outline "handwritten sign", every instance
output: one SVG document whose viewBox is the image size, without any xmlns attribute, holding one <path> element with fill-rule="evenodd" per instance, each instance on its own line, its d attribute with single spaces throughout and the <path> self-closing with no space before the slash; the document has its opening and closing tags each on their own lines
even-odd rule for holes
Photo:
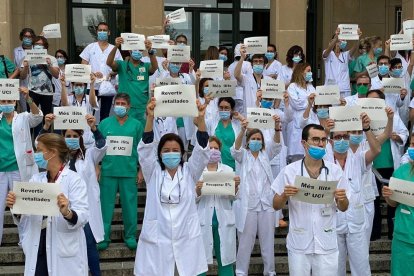
<svg viewBox="0 0 414 276">
<path fill-rule="evenodd" d="M 152 42 L 152 48 L 155 49 L 168 49 L 170 39 L 170 35 L 155 35 L 153 36 L 148 36 L 147 39 Z"/>
<path fill-rule="evenodd" d="M 409 206 L 414 207 L 414 183 L 410 181 L 402 180 L 397 178 L 391 177 L 390 180 L 389 184 L 389 188 L 393 190 L 393 192 L 391 196 L 390 195 L 390 199 Z"/>
<path fill-rule="evenodd" d="M 268 38 L 269 37 L 250 37 L 244 39 L 244 45 L 246 46 L 246 50 L 248 54 L 263 54 L 267 52 Z"/>
<path fill-rule="evenodd" d="M 18 182 L 14 182 L 13 187 L 13 191 L 16 196 L 16 201 L 14 205 L 12 210 L 13 214 L 37 215 L 48 216 L 58 216 L 60 213 L 59 208 L 57 204 L 57 197 L 61 192 L 60 185 L 55 183 L 46 183 Z"/>
<path fill-rule="evenodd" d="M 338 38 L 342 40 L 359 40 L 358 29 L 358 24 L 339 24 L 338 27 L 340 30 L 340 34 L 339 32 Z"/>
<path fill-rule="evenodd" d="M 229 80 L 217 81 L 209 80 L 208 93 L 213 97 L 234 97 L 236 94 L 236 80 Z"/>
<path fill-rule="evenodd" d="M 385 102 L 383 99 L 375 98 L 358 98 L 357 101 L 357 105 L 361 106 L 362 112 L 368 113 L 367 114 L 371 120 L 378 120 L 387 121 L 387 115 L 385 111 L 385 106 L 386 108 Z"/>
<path fill-rule="evenodd" d="M 182 84 L 182 82 L 180 78 L 156 78 L 156 84 L 157 88 L 159 86 L 174 85 L 178 85 Z"/>
<path fill-rule="evenodd" d="M 0 100 L 18 100 L 20 99 L 19 92 L 19 80 L 17 79 L 0 79 Z"/>
<path fill-rule="evenodd" d="M 30 50 L 25 50 L 25 56 L 24 60 L 27 60 L 29 64 L 29 65 L 42 64 L 47 64 L 46 60 L 47 54 L 47 50 L 45 49 L 32 49 Z"/>
<path fill-rule="evenodd" d="M 405 88 L 404 78 L 383 78 L 382 80 L 383 90 L 384 88 L 384 93 L 400 93 L 400 90 L 404 88 Z"/>
<path fill-rule="evenodd" d="M 204 172 L 202 177 L 203 179 L 202 195 L 216 195 L 235 196 L 235 180 L 234 182 L 235 172 L 218 172 L 208 171 Z"/>
<path fill-rule="evenodd" d="M 51 24 L 44 26 L 42 32 L 44 33 L 44 37 L 48 39 L 51 38 L 61 38 L 61 36 L 60 23 L 54 23 L 56 24 Z"/>
<path fill-rule="evenodd" d="M 371 120 L 370 125 L 371 130 L 374 135 L 377 136 L 383 133 L 385 130 L 387 124 L 387 120 Z"/>
<path fill-rule="evenodd" d="M 168 47 L 167 56 L 167 60 L 171 62 L 189 62 L 190 58 L 190 46 L 176 45 L 169 45 Z"/>
<path fill-rule="evenodd" d="M 204 61 L 201 61 L 200 66 L 201 78 L 210 78 L 214 79 L 223 78 L 223 64 L 224 64 L 223 60 L 208 60 Z"/>
<path fill-rule="evenodd" d="M 171 85 L 167 86 L 156 87 L 154 91 L 154 96 L 156 99 L 156 106 L 154 112 L 155 117 L 169 117 L 167 116 L 176 117 L 187 116 L 194 117 L 198 117 L 198 112 L 196 104 L 196 91 L 194 85 Z"/>
<path fill-rule="evenodd" d="M 339 131 L 343 131 L 362 130 L 362 123 L 360 119 L 360 115 L 362 112 L 361 106 L 351 106 L 353 107 L 345 106 L 337 106 L 333 107 L 329 107 L 329 117 L 335 121 L 335 127 L 331 129 L 331 132 Z"/>
<path fill-rule="evenodd" d="M 115 156 L 131 156 L 132 152 L 133 141 L 133 137 L 125 136 L 107 136 L 107 137 L 106 141 L 108 146 L 107 148 L 106 155 Z"/>
<path fill-rule="evenodd" d="M 340 102 L 340 93 L 339 86 L 337 85 L 328 85 L 324 86 L 317 86 L 316 89 L 315 105 L 332 105 L 339 104 Z"/>
<path fill-rule="evenodd" d="M 298 188 L 298 193 L 291 198 L 295 200 L 312 204 L 332 204 L 334 201 L 334 193 L 336 188 L 338 184 L 338 181 L 327 181 L 319 180 L 301 176 L 295 176 L 294 186 Z"/>
<path fill-rule="evenodd" d="M 366 66 L 366 69 L 369 75 L 369 76 L 371 79 L 377 76 L 379 72 L 378 67 L 376 63 L 373 63 L 373 64 Z"/>
<path fill-rule="evenodd" d="M 132 33 L 121 33 L 121 38 L 123 38 L 123 42 L 121 45 L 121 49 L 124 50 L 145 50 L 145 35 Z"/>
<path fill-rule="evenodd" d="M 408 35 L 412 37 L 413 36 L 414 28 L 414 20 L 407 20 L 403 22 L 403 30 L 404 34 Z"/>
<path fill-rule="evenodd" d="M 68 82 L 90 83 L 91 65 L 81 64 L 67 64 L 65 67 L 65 80 Z"/>
<path fill-rule="evenodd" d="M 268 99 L 266 98 L 273 99 L 283 99 L 283 94 L 285 91 L 285 85 L 284 81 L 280 80 L 268 79 L 262 79 L 261 83 L 262 97 L 263 98 Z"/>
<path fill-rule="evenodd" d="M 412 36 L 405 34 L 395 34 L 390 36 L 391 40 L 390 45 L 390 50 L 392 51 L 407 50 L 411 50 L 413 49 Z"/>
<path fill-rule="evenodd" d="M 248 127 L 251 128 L 267 129 L 271 129 L 275 128 L 275 123 L 272 117 L 274 115 L 274 111 L 270 109 L 262 108 L 247 108 L 247 113 Z"/>
<path fill-rule="evenodd" d="M 65 106 L 63 107 L 54 107 L 54 115 L 56 116 L 54 122 L 54 129 L 60 130 L 65 129 L 80 130 L 84 130 L 87 126 L 86 117 L 85 119 L 86 113 L 86 107 Z"/>
<path fill-rule="evenodd" d="M 183 8 L 176 10 L 168 14 L 166 17 L 168 19 L 168 23 L 170 24 L 174 24 L 186 22 L 187 20 L 185 10 L 186 9 Z"/>
</svg>

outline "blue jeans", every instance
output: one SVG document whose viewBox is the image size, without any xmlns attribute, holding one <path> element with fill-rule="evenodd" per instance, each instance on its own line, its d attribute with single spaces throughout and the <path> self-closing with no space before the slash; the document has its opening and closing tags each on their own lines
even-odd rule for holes
<svg viewBox="0 0 414 276">
<path fill-rule="evenodd" d="M 86 239 L 87 249 L 88 264 L 90 272 L 92 276 L 101 276 L 99 255 L 96 244 L 96 241 L 91 230 L 89 223 L 87 223 L 84 227 L 84 231 Z"/>
</svg>

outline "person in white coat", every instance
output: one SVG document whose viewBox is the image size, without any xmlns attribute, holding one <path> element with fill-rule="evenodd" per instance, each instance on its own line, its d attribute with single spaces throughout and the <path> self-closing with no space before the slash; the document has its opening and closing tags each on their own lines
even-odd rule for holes
<svg viewBox="0 0 414 276">
<path fill-rule="evenodd" d="M 281 148 L 279 131 L 275 131 L 273 140 L 266 147 L 263 133 L 258 129 L 250 129 L 245 137 L 248 124 L 247 120 L 242 121 L 242 127 L 231 150 L 231 154 L 240 165 L 240 169 L 239 174 L 241 178 L 241 183 L 239 191 L 239 197 L 235 200 L 234 205 L 239 244 L 236 263 L 236 275 L 240 276 L 248 274 L 251 253 L 256 240 L 256 235 L 258 235 L 264 267 L 263 275 L 276 275 L 275 269 L 274 256 L 274 236 L 276 215 L 272 205 L 272 201 L 274 194 L 270 186 L 273 180 L 270 162 L 276 155 L 280 153 Z M 279 128 L 280 122 L 280 117 L 274 114 L 275 128 Z M 243 139 L 246 139 L 246 148 L 242 147 Z"/>
<path fill-rule="evenodd" d="M 134 275 L 143 276 L 153 276 L 157 275 L 174 276 L 175 266 L 180 276 L 193 276 L 206 272 L 208 269 L 195 199 L 195 186 L 209 160 L 208 136 L 204 120 L 205 108 L 197 99 L 198 115 L 198 121 L 197 142 L 187 163 L 183 161 L 184 149 L 184 143 L 177 134 L 165 134 L 158 143 L 153 140 L 153 123 L 156 101 L 153 97 L 147 107 L 147 119 L 143 137 L 138 146 L 139 160 L 147 188 L 146 206 L 144 216 L 142 229 L 139 238 L 134 269 Z"/>
<path fill-rule="evenodd" d="M 34 162 L 33 155 L 33 150 L 30 129 L 40 124 L 43 118 L 43 114 L 33 101 L 29 96 L 29 92 L 27 88 L 21 86 L 20 91 L 30 108 L 30 112 L 23 112 L 19 114 L 15 111 L 16 100 L 0 100 L 0 190 L 0 245 L 2 239 L 5 204 L 8 191 L 13 190 L 13 181 L 27 181 L 31 178 L 33 174 L 38 172 L 38 168 Z"/>
<path fill-rule="evenodd" d="M 85 235 L 82 229 L 89 219 L 87 188 L 85 183 L 78 174 L 70 170 L 66 163 L 70 151 L 61 135 L 49 133 L 38 137 L 37 151 L 34 156 L 35 161 L 39 168 L 45 169 L 47 171 L 33 175 L 29 182 L 42 183 L 46 185 L 59 185 L 62 192 L 57 197 L 56 201 L 60 211 L 59 216 L 21 215 L 13 214 L 13 218 L 16 224 L 22 225 L 22 246 L 25 256 L 25 276 L 43 276 L 88 275 L 86 246 Z M 9 192 L 7 199 L 7 206 L 12 209 L 17 197 L 13 192 Z"/>
<path fill-rule="evenodd" d="M 218 265 L 218 275 L 223 276 L 234 276 L 233 264 L 236 260 L 236 235 L 235 218 L 232 206 L 234 196 L 202 195 L 203 181 L 201 177 L 196 186 L 196 200 L 198 212 L 207 260 L 207 264 L 213 264 L 213 249 L 214 251 Z M 222 145 L 219 139 L 214 136 L 209 137 L 210 154 L 210 158 L 207 166 L 203 172 L 211 171 L 220 172 L 233 172 L 233 168 L 221 163 L 221 154 L 220 150 Z M 235 194 L 237 195 L 238 187 L 241 179 L 237 176 L 235 178 Z M 206 276 L 205 272 L 199 276 Z"/>
</svg>

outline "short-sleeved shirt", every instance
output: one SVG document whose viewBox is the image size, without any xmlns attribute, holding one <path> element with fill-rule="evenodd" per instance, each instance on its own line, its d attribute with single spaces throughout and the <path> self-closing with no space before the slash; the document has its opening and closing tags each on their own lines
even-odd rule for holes
<svg viewBox="0 0 414 276">
<path fill-rule="evenodd" d="M 376 60 L 371 60 L 371 59 L 368 54 L 363 54 L 356 59 L 356 63 L 354 69 L 355 72 L 360 73 L 365 71 L 367 66 L 372 62 L 376 62 Z"/>
<path fill-rule="evenodd" d="M 263 71 L 263 75 L 265 76 L 278 75 L 281 69 L 282 65 L 278 60 L 273 60 L 273 61 L 267 68 L 267 64 L 265 67 Z"/>
<path fill-rule="evenodd" d="M 6 70 L 7 70 L 9 76 L 14 72 L 16 68 L 12 61 L 7 58 L 8 57 L 2 57 L 4 58 L 0 58 L 0 78 L 7 78 L 6 74 Z M 4 65 L 6 65 L 6 69 L 5 66 Z"/>
<path fill-rule="evenodd" d="M 350 84 L 350 80 L 348 68 L 348 63 L 351 58 L 350 51 L 340 52 L 338 57 L 334 51 L 330 51 L 328 57 L 324 58 L 325 68 L 325 85 L 332 83 L 336 83 L 339 87 L 340 91 L 351 91 Z"/>
<path fill-rule="evenodd" d="M 0 172 L 7 172 L 14 171 L 18 170 L 18 166 L 14 149 L 13 137 L 12 132 L 12 124 L 9 124 L 5 116 L 0 119 L 0 161 L 1 159 L 0 166 Z"/>
<path fill-rule="evenodd" d="M 216 129 L 215 130 L 215 135 L 222 143 L 221 151 L 222 163 L 229 166 L 234 170 L 236 169 L 235 161 L 231 154 L 230 149 L 233 145 L 235 141 L 235 135 L 233 127 L 231 121 L 225 128 L 224 126 L 221 120 L 220 120 L 217 125 Z"/>
<path fill-rule="evenodd" d="M 55 89 L 52 81 L 53 77 L 49 69 L 49 66 L 44 64 L 35 64 L 29 66 L 29 77 L 28 86 L 29 90 L 42 95 L 48 95 L 53 96 Z M 50 55 L 47 55 L 51 62 L 51 67 L 58 67 L 56 58 Z M 22 60 L 21 68 L 25 67 Z"/>
</svg>

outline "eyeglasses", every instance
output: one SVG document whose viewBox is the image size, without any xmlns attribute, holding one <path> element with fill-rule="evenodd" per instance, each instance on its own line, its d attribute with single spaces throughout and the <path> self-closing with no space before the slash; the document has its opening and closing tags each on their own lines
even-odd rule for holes
<svg viewBox="0 0 414 276">
<path fill-rule="evenodd" d="M 309 142 L 309 140 L 313 142 L 311 143 L 315 145 L 322 143 L 321 142 L 324 144 L 326 144 L 328 140 L 326 137 L 309 137 L 308 140 Z"/>
<path fill-rule="evenodd" d="M 179 204 L 181 199 L 181 188 L 180 179 L 177 173 L 178 180 L 178 184 L 179 192 L 178 199 L 173 197 L 174 198 L 171 198 L 171 194 L 168 195 L 168 199 L 166 199 L 166 196 L 163 196 L 162 193 L 163 188 L 164 184 L 164 180 L 166 176 L 166 172 L 164 172 L 164 174 L 162 182 L 160 188 L 160 194 L 159 192 L 160 199 L 160 203 L 164 204 L 168 204 L 172 205 Z"/>
<path fill-rule="evenodd" d="M 350 136 L 347 134 L 343 134 L 345 135 L 337 135 L 333 136 L 333 140 L 340 140 L 344 139 L 345 140 L 349 140 Z"/>
<path fill-rule="evenodd" d="M 360 86 L 364 86 L 368 87 L 369 85 L 369 83 L 358 83 L 355 85 Z"/>
</svg>

